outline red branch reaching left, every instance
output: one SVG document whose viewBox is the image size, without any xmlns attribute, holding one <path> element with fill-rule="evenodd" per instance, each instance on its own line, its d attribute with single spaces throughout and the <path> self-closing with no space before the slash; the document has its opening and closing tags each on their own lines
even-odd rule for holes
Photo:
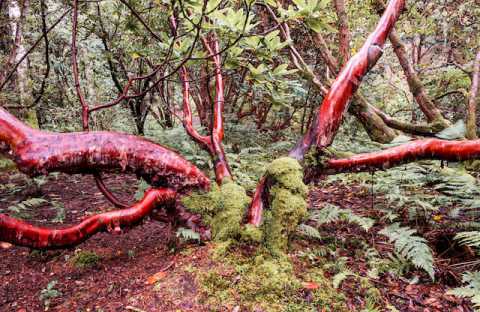
<svg viewBox="0 0 480 312">
<path fill-rule="evenodd" d="M 146 191 L 142 200 L 133 206 L 125 209 L 102 213 L 85 218 L 82 222 L 77 225 L 63 229 L 53 229 L 35 226 L 23 221 L 8 216 L 4 214 L 0 214 L 0 241 L 8 242 L 19 246 L 23 246 L 40 249 L 46 249 L 63 248 L 76 245 L 84 241 L 91 236 L 101 231 L 111 231 L 120 232 L 122 227 L 135 225 L 152 212 L 152 210 L 161 204 L 165 204 L 174 200 L 176 195 L 175 191 L 171 189 L 151 189 Z"/>
</svg>

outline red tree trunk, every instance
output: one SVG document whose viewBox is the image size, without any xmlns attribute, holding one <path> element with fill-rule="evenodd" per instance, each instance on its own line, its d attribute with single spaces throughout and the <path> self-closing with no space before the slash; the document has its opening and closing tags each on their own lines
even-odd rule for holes
<svg viewBox="0 0 480 312">
<path fill-rule="evenodd" d="M 358 53 L 350 59 L 341 71 L 318 109 L 313 123 L 304 136 L 290 153 L 291 157 L 301 160 L 312 144 L 315 144 L 319 150 L 330 145 L 340 125 L 344 113 L 348 107 L 348 104 L 360 84 L 362 79 L 366 74 L 376 63 L 381 56 L 384 43 L 405 5 L 405 0 L 392 0 L 389 4 L 381 18 L 374 32 L 370 35 Z"/>
</svg>

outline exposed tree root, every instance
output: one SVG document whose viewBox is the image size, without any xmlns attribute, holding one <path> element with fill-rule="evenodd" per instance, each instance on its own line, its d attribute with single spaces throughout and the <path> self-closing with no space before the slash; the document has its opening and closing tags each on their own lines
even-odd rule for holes
<svg viewBox="0 0 480 312">
<path fill-rule="evenodd" d="M 58 230 L 34 226 L 30 224 L 0 213 L 0 241 L 8 242 L 17 245 L 40 249 L 47 249 L 62 248 L 79 244 L 98 232 L 109 230 L 120 231 L 120 226 L 132 226 L 139 222 L 160 204 L 164 204 L 173 201 L 176 195 L 175 191 L 171 189 L 150 189 L 145 193 L 144 197 L 140 202 L 129 208 L 103 213 L 88 217 L 79 224 L 68 228 Z"/>
</svg>

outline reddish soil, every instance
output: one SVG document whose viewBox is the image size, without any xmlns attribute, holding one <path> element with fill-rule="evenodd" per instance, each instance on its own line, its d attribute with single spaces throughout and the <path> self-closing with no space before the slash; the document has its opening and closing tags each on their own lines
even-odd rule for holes
<svg viewBox="0 0 480 312">
<path fill-rule="evenodd" d="M 228 307 L 210 307 L 202 305 L 201 292 L 189 267 L 204 270 L 210 269 L 214 264 L 208 257 L 210 246 L 176 246 L 170 225 L 147 219 L 143 224 L 120 235 L 105 233 L 98 234 L 73 249 L 43 252 L 33 252 L 27 248 L 11 247 L 0 250 L 0 311 L 43 311 L 47 308 L 40 295 L 50 282 L 56 281 L 54 288 L 62 294 L 50 299 L 48 311 L 229 311 Z M 38 224 L 60 227 L 75 223 L 87 214 L 112 209 L 110 205 L 97 190 L 92 177 L 59 175 L 56 179 L 52 177 L 39 188 L 27 184 L 28 178 L 18 174 L 1 174 L 0 185 L 13 184 L 0 189 L 0 210 L 7 211 L 7 207 L 27 198 L 38 197 L 65 204 L 66 217 L 63 224 L 52 224 L 49 220 L 57 214 L 50 203 L 33 209 L 36 213 L 30 217 Z M 445 294 L 447 287 L 443 278 L 435 283 L 430 283 L 424 273 L 413 272 L 421 277 L 420 283 L 410 285 L 407 280 L 387 274 L 373 281 L 382 294 L 382 306 L 392 305 L 401 311 L 471 311 L 468 302 Z M 374 234 L 382 227 L 378 225 L 367 234 L 354 226 L 342 223 L 328 226 L 322 229 L 345 243 L 335 252 L 347 258 L 348 267 L 365 277 L 367 264 L 364 259 L 358 257 L 355 252 L 360 249 L 355 238 L 362 237 L 383 253 L 391 250 L 392 246 Z M 355 185 L 349 186 L 333 185 L 322 189 L 318 188 L 312 191 L 310 201 L 313 210 L 325 202 L 329 202 L 367 216 L 375 213 L 371 208 L 371 199 L 368 190 Z M 122 200 L 132 202 L 137 183 L 133 176 L 107 176 L 106 183 Z M 366 306 L 364 296 L 356 282 L 348 277 L 340 288 L 347 296 L 352 311 L 359 311 Z M 102 258 L 91 268 L 76 268 L 71 260 L 76 254 L 83 251 L 94 252 Z M 325 242 L 295 239 L 294 249 L 321 247 Z M 296 271 L 299 275 L 309 264 L 294 257 Z M 382 201 L 382 197 L 376 197 L 374 201 Z"/>
<path fill-rule="evenodd" d="M 40 297 L 41 291 L 46 288 L 49 282 L 56 281 L 55 289 L 61 292 L 60 296 L 51 299 L 50 311 L 122 311 L 139 309 L 149 311 L 173 311 L 177 309 L 184 311 L 199 311 L 195 300 L 195 285 L 188 273 L 181 272 L 168 279 L 173 285 L 166 289 L 155 290 L 153 286 L 146 282 L 149 277 L 160 271 L 175 272 L 175 267 L 195 256 L 184 256 L 180 253 L 173 253 L 166 243 L 173 236 L 169 225 L 148 219 L 144 224 L 119 235 L 107 233 L 99 233 L 74 249 L 39 253 L 26 248 L 13 247 L 0 251 L 0 311 L 44 311 L 44 305 Z M 39 197 L 64 203 L 66 214 L 64 224 L 60 225 L 47 222 L 36 222 L 59 227 L 74 223 L 89 213 L 98 212 L 111 207 L 96 188 L 93 178 L 89 176 L 70 176 L 60 175 L 57 180 L 52 178 L 32 195 L 33 186 L 13 194 L 9 192 L 0 195 L 0 209 L 4 209 L 28 196 Z M 109 178 L 105 182 L 121 199 L 132 201 L 137 183 L 133 177 Z M 82 269 L 75 267 L 70 260 L 79 251 L 93 251 L 102 258 L 94 267 Z M 55 213 L 50 204 L 35 208 L 34 220 L 50 219 Z M 13 177 L 4 174 L 0 179 L 5 184 L 12 183 L 20 187 L 25 185 L 25 177 L 17 175 Z M 206 246 L 195 250 L 196 255 L 202 254 Z M 175 298 L 169 299 L 166 293 L 172 291 Z"/>
</svg>

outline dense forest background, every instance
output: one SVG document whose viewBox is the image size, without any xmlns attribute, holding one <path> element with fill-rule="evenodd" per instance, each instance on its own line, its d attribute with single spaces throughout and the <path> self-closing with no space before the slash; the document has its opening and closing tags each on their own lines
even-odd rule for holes
<svg viewBox="0 0 480 312">
<path fill-rule="evenodd" d="M 215 134 L 220 75 L 223 80 L 224 153 L 234 181 L 252 197 L 259 181 L 277 158 L 287 154 L 315 122 L 315 114 L 344 65 L 355 55 L 375 28 L 386 5 L 378 0 L 208 1 L 120 0 L 58 2 L 47 0 L 0 0 L 0 106 L 34 128 L 55 132 L 116 131 L 142 136 L 177 151 L 215 180 L 217 159 L 195 139 L 188 125 L 207 137 Z M 74 248 L 58 251 L 40 251 L 2 243 L 0 310 L 12 311 L 34 305 L 36 310 L 83 311 L 284 311 L 472 311 L 480 308 L 480 190 L 477 160 L 451 161 L 424 159 L 383 171 L 365 170 L 361 173 L 311 172 L 308 187 L 308 212 L 292 230 L 286 254 L 271 262 L 262 258 L 248 241 L 206 242 L 197 232 L 185 226 L 167 222 L 142 225 L 120 236 L 102 233 Z M 425 137 L 447 140 L 477 140 L 479 118 L 480 0 L 409 1 L 382 49 L 383 55 L 363 79 L 351 101 L 334 142 L 316 162 L 386 149 Z M 8 148 L 1 145 L 0 212 L 41 225 L 67 226 L 95 212 L 107 211 L 113 207 L 99 192 L 91 175 L 70 176 L 63 173 L 31 178 L 17 171 L 8 154 Z M 129 175 L 105 174 L 104 181 L 122 201 L 140 200 L 148 184 Z M 190 106 L 190 124 L 185 105 Z"/>
</svg>

